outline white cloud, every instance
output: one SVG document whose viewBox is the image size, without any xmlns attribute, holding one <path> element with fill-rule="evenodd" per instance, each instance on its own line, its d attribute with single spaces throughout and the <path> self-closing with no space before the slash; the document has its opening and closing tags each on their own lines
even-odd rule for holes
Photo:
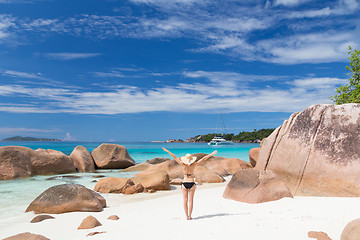
<svg viewBox="0 0 360 240">
<path fill-rule="evenodd" d="M 17 78 L 21 78 L 36 79 L 44 79 L 46 78 L 42 77 L 42 74 L 38 73 L 29 73 L 16 71 L 10 70 L 6 70 L 1 73 L 1 74 L 5 76 L 8 76 Z"/>
<path fill-rule="evenodd" d="M 209 79 L 214 82 L 218 82 L 227 81 L 225 82 L 234 81 L 246 81 L 250 80 L 246 77 L 249 75 L 240 74 L 242 73 L 232 72 L 219 72 L 199 71 L 186 71 L 182 73 L 184 76 L 192 78 L 205 78 Z"/>
<path fill-rule="evenodd" d="M 303 89 L 334 89 L 334 87 L 338 85 L 343 85 L 345 84 L 349 81 L 345 79 L 333 78 L 323 77 L 325 78 L 313 78 L 297 79 L 292 82 L 287 83 Z"/>
<path fill-rule="evenodd" d="M 153 73 L 143 68 L 135 67 L 115 67 L 117 68 L 112 68 L 110 69 L 106 72 L 93 72 L 92 74 L 98 77 L 105 78 L 109 77 L 112 78 L 139 78 L 150 75 L 154 76 L 171 75 L 171 73 Z"/>
<path fill-rule="evenodd" d="M 247 43 L 246 39 L 244 37 L 240 36 L 230 36 L 226 35 L 222 34 L 224 35 L 218 35 L 217 37 L 213 37 L 212 41 L 213 42 L 209 44 L 209 46 L 199 49 L 199 51 L 209 52 L 222 53 L 228 54 L 234 56 L 242 58 L 244 58 L 247 60 L 253 60 L 253 53 L 256 52 L 256 48 L 257 47 L 252 44 Z"/>
<path fill-rule="evenodd" d="M 291 12 L 287 17 L 291 19 L 292 18 L 312 18 L 328 16 L 334 13 L 334 11 L 328 7 L 325 7 L 325 8 L 313 10 L 303 11 Z"/>
<path fill-rule="evenodd" d="M 339 3 L 340 6 L 343 6 L 347 8 L 347 9 L 351 9 L 355 10 L 360 7 L 360 1 L 358 0 L 340 0 Z"/>
<path fill-rule="evenodd" d="M 340 0 L 332 7 L 327 6 L 319 9 L 306 10 L 290 12 L 291 13 L 284 15 L 287 17 L 291 19 L 292 18 L 314 18 L 331 16 L 344 15 L 349 15 L 355 12 L 359 9 L 360 5 L 360 2 L 357 0 Z"/>
<path fill-rule="evenodd" d="M 171 5 L 178 4 L 187 4 L 203 2 L 205 1 L 197 0 L 175 0 L 171 1 L 165 0 L 129 0 L 132 2 L 140 4 L 154 4 L 158 5 L 163 6 L 167 4 Z"/>
<path fill-rule="evenodd" d="M 0 14 L 0 43 L 8 39 L 11 39 L 12 35 L 11 29 L 15 26 L 15 18 L 12 17 L 12 16 L 5 14 Z"/>
<path fill-rule="evenodd" d="M 44 107 L 32 106 L 26 107 L 21 105 L 17 106 L 12 104 L 9 105 L 5 104 L 0 104 L 0 110 L 1 112 L 20 113 L 56 113 L 60 112 L 55 109 L 51 110 L 43 108 Z"/>
<path fill-rule="evenodd" d="M 100 15 L 77 15 L 69 18 L 49 19 L 21 19 L 8 15 L 0 15 L 0 43 L 11 42 L 18 35 L 23 37 L 28 33 L 45 33 L 68 34 L 79 37 L 95 39 L 130 38 L 138 38 L 143 39 L 156 38 L 162 40 L 173 38 L 185 38 L 195 40 L 198 44 L 193 51 L 207 52 L 228 55 L 237 59 L 243 59 L 249 61 L 257 61 L 272 62 L 284 64 L 311 63 L 346 61 L 346 46 L 350 43 L 360 45 L 358 24 L 359 18 L 356 14 L 360 8 L 359 0 L 341 0 L 329 3 L 318 3 L 316 7 L 305 8 L 301 11 L 296 11 L 281 7 L 271 7 L 268 0 L 265 7 L 263 1 L 247 1 L 240 3 L 235 1 L 179 0 L 174 1 L 158 0 L 133 0 L 130 2 L 141 5 L 146 4 L 149 11 L 144 10 L 144 14 L 138 15 L 130 12 L 131 15 L 108 16 Z M 95 57 L 101 53 L 50 53 L 45 55 L 50 58 L 66 60 Z M 278 6 L 297 6 L 303 4 L 309 0 L 276 0 L 273 5 Z M 318 35 L 317 40 L 304 39 L 304 37 Z M 342 39 L 334 40 L 335 36 L 341 36 Z M 219 11 L 209 11 L 209 9 L 219 9 Z M 342 16 L 348 16 L 347 20 Z M 321 17 L 321 21 L 315 18 Z M 272 35 L 273 31 L 278 33 Z"/>
<path fill-rule="evenodd" d="M 229 82 L 229 81 L 234 82 L 243 82 L 247 83 L 257 81 L 280 81 L 285 80 L 289 78 L 288 76 L 276 75 L 262 75 L 244 74 L 236 72 L 226 71 L 186 71 L 182 73 L 185 77 L 194 78 L 205 78 L 213 82 L 220 83 L 224 81 Z"/>
<path fill-rule="evenodd" d="M 9 35 L 7 33 L 0 31 L 0 40 L 3 39 L 7 38 Z"/>
<path fill-rule="evenodd" d="M 122 67 L 117 67 L 119 68 L 115 68 L 115 70 L 127 72 L 136 72 L 144 70 L 143 68 L 135 67 L 126 67 L 128 68 Z"/>
<path fill-rule="evenodd" d="M 191 84 L 187 83 L 179 83 L 174 86 L 159 87 L 147 90 L 132 86 L 114 86 L 109 90 L 83 92 L 75 89 L 51 88 L 35 88 L 13 85 L 0 86 L 0 95 L 7 97 L 13 97 L 31 99 L 31 104 L 24 106 L 8 105 L 0 105 L 0 111 L 13 112 L 59 112 L 85 114 L 108 114 L 131 113 L 160 111 L 177 112 L 216 112 L 220 108 L 227 112 L 259 111 L 270 112 L 274 111 L 289 112 L 298 111 L 312 104 L 319 103 L 329 103 L 328 97 L 334 95 L 336 86 L 345 83 L 344 79 L 330 78 L 309 78 L 281 81 L 281 88 L 271 86 L 271 81 L 266 88 L 262 89 L 243 84 L 241 73 L 239 77 L 224 71 L 222 80 L 220 71 L 214 78 L 202 71 L 192 73 L 186 73 L 187 76 L 196 77 L 205 76 L 205 80 Z M 275 81 L 276 76 L 268 76 L 268 80 Z M 249 76 L 253 79 L 260 79 L 264 76 Z"/>
<path fill-rule="evenodd" d="M 94 72 L 94 75 L 100 77 L 111 77 L 120 78 L 124 78 L 125 76 L 124 74 L 118 71 L 113 70 L 109 72 Z"/>
<path fill-rule="evenodd" d="M 43 55 L 45 56 L 52 59 L 63 60 L 83 59 L 95 57 L 102 55 L 102 53 L 74 53 L 67 52 L 62 53 L 48 53 Z"/>
<path fill-rule="evenodd" d="M 33 3 L 37 1 L 42 1 L 40 0 L 0 0 L 0 4 L 25 4 L 23 3 L 28 4 Z"/>
<path fill-rule="evenodd" d="M 69 134 L 71 133 L 66 133 L 66 137 L 62 140 L 67 141 L 75 141 L 76 139 Z"/>
<path fill-rule="evenodd" d="M 328 31 L 328 32 L 312 34 L 301 34 L 283 38 L 264 40 L 257 43 L 258 48 L 266 53 L 267 56 L 257 56 L 254 58 L 261 58 L 262 61 L 266 61 L 284 64 L 313 63 L 341 61 L 346 59 L 349 44 L 352 46 L 357 46 L 357 44 L 354 40 L 354 32 L 349 31 L 347 32 L 340 32 Z"/>
<path fill-rule="evenodd" d="M 46 133 L 55 132 L 59 132 L 59 130 L 49 129 L 43 129 L 27 128 L 19 127 L 15 128 L 9 127 L 0 127 L 0 134 L 10 134 L 27 133 Z"/>
<path fill-rule="evenodd" d="M 281 5 L 290 7 L 289 6 L 293 7 L 291 6 L 297 6 L 299 5 L 307 2 L 311 0 L 275 0 L 274 5 L 276 6 Z"/>
</svg>

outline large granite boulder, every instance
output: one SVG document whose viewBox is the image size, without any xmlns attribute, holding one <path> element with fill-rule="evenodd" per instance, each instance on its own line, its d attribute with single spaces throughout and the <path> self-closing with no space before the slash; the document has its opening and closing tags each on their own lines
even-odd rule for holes
<svg viewBox="0 0 360 240">
<path fill-rule="evenodd" d="M 39 149 L 35 151 L 31 149 L 26 147 L 16 146 L 8 146 L 4 147 L 0 147 L 0 179 L 4 180 L 23 177 L 27 177 L 33 175 L 39 175 L 60 174 L 76 172 L 75 165 L 71 158 L 67 156 L 63 153 L 58 151 L 53 150 L 49 150 Z"/>
<path fill-rule="evenodd" d="M 216 173 L 221 176 L 226 176 L 231 175 L 238 171 L 238 170 L 243 169 L 252 168 L 252 167 L 248 162 L 235 158 L 229 158 L 217 156 L 212 156 L 204 162 L 200 164 L 200 165 L 208 168 Z M 203 157 L 207 155 L 208 154 L 202 153 L 197 153 L 199 154 L 195 154 L 191 155 L 198 158 L 196 159 L 199 160 Z"/>
<path fill-rule="evenodd" d="M 266 139 L 265 137 L 264 139 L 262 139 L 260 143 L 260 147 L 256 148 L 253 148 L 249 150 L 249 161 L 251 165 L 251 166 L 255 167 L 258 160 L 258 158 L 260 151 L 261 148 L 263 143 Z"/>
<path fill-rule="evenodd" d="M 124 146 L 115 144 L 109 144 L 103 143 L 98 147 L 93 150 L 91 154 L 94 160 L 96 165 L 98 168 L 107 169 L 122 169 L 135 165 L 135 162 L 128 153 L 127 149 Z"/>
<path fill-rule="evenodd" d="M 141 183 L 136 183 L 138 184 L 130 185 L 132 184 L 127 184 L 124 188 L 122 192 L 124 194 L 128 195 L 140 193 L 147 192 L 147 189 L 145 188 L 144 187 Z"/>
<path fill-rule="evenodd" d="M 238 170 L 234 175 L 233 175 L 224 192 L 223 197 L 225 198 L 248 203 L 259 203 L 278 200 L 285 197 L 293 197 L 283 181 L 276 176 L 273 172 L 269 171 L 250 169 Z"/>
<path fill-rule="evenodd" d="M 341 240 L 359 240 L 360 238 L 360 219 L 355 219 L 346 225 L 341 235 Z"/>
<path fill-rule="evenodd" d="M 223 176 L 227 176 L 231 174 L 234 174 L 237 170 L 242 169 L 253 168 L 250 164 L 242 160 L 235 158 L 228 158 L 216 156 L 212 156 L 199 166 L 196 168 L 198 169 L 195 173 L 196 181 L 204 183 L 216 183 L 224 181 Z M 170 180 L 183 178 L 183 168 L 174 160 L 167 160 L 167 161 L 160 163 L 154 165 L 146 166 L 146 170 L 136 174 L 136 176 L 145 176 L 156 173 L 161 171 L 165 171 L 169 176 Z M 193 154 L 198 160 L 207 155 L 208 154 L 202 153 Z"/>
<path fill-rule="evenodd" d="M 251 166 L 255 167 L 257 162 L 259 153 L 261 148 L 259 147 L 257 148 L 253 148 L 249 150 L 249 159 Z"/>
<path fill-rule="evenodd" d="M 165 171 L 168 175 L 170 179 L 181 178 L 183 178 L 183 171 L 182 166 L 181 166 L 174 160 L 170 160 L 154 165 L 150 165 L 146 170 L 136 174 L 136 176 L 145 176 L 151 174 L 157 173 L 158 172 Z"/>
<path fill-rule="evenodd" d="M 209 169 L 218 175 L 223 176 L 234 174 L 237 170 L 241 169 L 252 168 L 250 164 L 242 160 L 235 158 L 228 158 L 216 156 L 212 156 L 200 165 L 205 167 Z M 174 160 L 170 160 L 157 164 L 148 166 L 146 170 L 135 175 L 137 176 L 148 175 L 148 174 L 160 171 L 165 171 L 169 175 L 170 179 L 183 178 L 183 170 L 181 166 Z M 197 157 L 197 161 L 208 154 L 202 153 L 201 153 L 191 155 Z"/>
<path fill-rule="evenodd" d="M 270 135 L 264 143 L 260 151 L 258 161 L 255 168 L 261 170 L 272 170 L 282 178 L 293 195 L 332 196 L 349 196 L 356 197 L 360 196 L 360 154 L 360 104 L 330 105 L 320 104 L 311 106 L 299 113 L 295 113 Z"/>
<path fill-rule="evenodd" d="M 163 162 L 168 161 L 171 159 L 169 158 L 160 157 L 156 157 L 150 160 L 146 160 L 146 163 L 153 164 L 158 164 Z"/>
<path fill-rule="evenodd" d="M 47 150 L 42 149 L 38 149 L 35 151 L 31 150 L 29 153 L 35 174 L 42 175 L 58 174 L 62 174 L 76 172 L 75 164 L 70 157 L 59 151 L 49 149 Z"/>
<path fill-rule="evenodd" d="M 197 166 L 195 170 L 195 179 L 197 183 L 220 183 L 225 181 L 225 179 L 224 178 L 208 168 L 207 168 L 203 166 Z"/>
<path fill-rule="evenodd" d="M 73 160 L 76 167 L 79 171 L 84 172 L 94 172 L 95 170 L 95 166 L 93 158 L 90 153 L 85 147 L 81 146 L 77 146 L 72 152 L 69 157 Z"/>
<path fill-rule="evenodd" d="M 154 172 L 147 174 L 149 175 L 136 176 L 130 179 L 136 184 L 141 183 L 143 187 L 149 190 L 170 190 L 170 182 L 169 175 L 164 171 L 157 171 L 159 172 Z"/>
<path fill-rule="evenodd" d="M 104 179 L 100 179 L 97 183 L 94 189 L 94 191 L 100 192 L 103 193 L 115 193 L 132 194 L 146 192 L 146 190 L 142 184 L 140 183 L 135 184 L 132 180 L 128 178 L 123 178 L 109 177 Z"/>
<path fill-rule="evenodd" d="M 109 178 L 100 179 L 95 186 L 94 191 L 95 191 L 103 193 L 122 193 L 122 192 L 124 188 L 127 184 L 134 185 L 135 185 L 133 181 L 127 178 L 107 177 Z"/>
<path fill-rule="evenodd" d="M 24 232 L 26 233 L 22 233 L 9 237 L 2 239 L 4 240 L 50 240 L 50 239 L 38 234 L 33 234 L 29 232 Z"/>
<path fill-rule="evenodd" d="M 6 180 L 10 179 L 28 177 L 33 174 L 33 170 L 30 157 L 25 151 L 34 151 L 28 148 L 12 146 L 7 146 L 5 147 L 0 147 L 0 180 Z"/>
<path fill-rule="evenodd" d="M 176 179 L 171 179 L 170 184 L 171 185 L 181 185 L 183 183 L 183 179 L 181 178 L 174 178 Z"/>
<path fill-rule="evenodd" d="M 106 200 L 99 194 L 81 185 L 75 184 L 63 184 L 61 185 L 53 186 L 45 191 L 41 194 L 33 201 L 30 204 L 26 210 L 26 212 L 33 211 L 37 214 L 42 213 L 56 214 L 60 213 L 80 211 L 89 212 L 95 212 L 102 211 L 103 208 L 106 207 Z"/>
<path fill-rule="evenodd" d="M 148 163 L 144 162 L 146 163 L 135 164 L 137 165 L 131 166 L 129 167 L 121 170 L 118 172 L 131 172 L 144 171 L 148 169 L 148 168 L 152 166 L 153 165 Z"/>
</svg>

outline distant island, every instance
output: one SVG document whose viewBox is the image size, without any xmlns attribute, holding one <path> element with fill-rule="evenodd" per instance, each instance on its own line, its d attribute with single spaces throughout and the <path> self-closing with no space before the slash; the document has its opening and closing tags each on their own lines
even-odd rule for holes
<svg viewBox="0 0 360 240">
<path fill-rule="evenodd" d="M 164 141 L 167 142 L 209 142 L 216 136 L 220 136 L 224 138 L 225 140 L 240 143 L 258 143 L 263 139 L 269 136 L 269 135 L 276 129 L 273 128 L 269 129 L 262 129 L 258 130 L 254 129 L 255 130 L 250 132 L 248 131 L 243 131 L 238 134 L 239 135 L 234 135 L 233 133 L 229 134 L 223 134 L 225 135 L 220 134 L 212 133 L 204 135 L 198 135 L 194 137 L 191 137 L 185 140 L 179 139 L 171 139 Z"/>
<path fill-rule="evenodd" d="M 62 140 L 59 139 L 55 139 L 43 138 L 27 137 L 16 136 L 14 137 L 6 138 L 1 141 L 55 141 L 57 142 Z"/>
</svg>

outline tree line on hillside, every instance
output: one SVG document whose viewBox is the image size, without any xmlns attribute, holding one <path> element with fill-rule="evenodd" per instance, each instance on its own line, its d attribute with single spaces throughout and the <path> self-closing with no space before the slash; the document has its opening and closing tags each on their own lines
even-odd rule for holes
<svg viewBox="0 0 360 240">
<path fill-rule="evenodd" d="M 3 139 L 2 141 L 61 141 L 60 139 L 56 139 L 42 138 L 28 137 L 14 136 L 16 137 L 11 137 Z"/>
<path fill-rule="evenodd" d="M 258 130 L 254 129 L 255 130 L 250 132 L 248 131 L 243 131 L 236 135 L 234 133 L 226 134 L 221 135 L 221 134 L 212 133 L 203 135 L 198 135 L 194 137 L 195 141 L 202 142 L 209 142 L 216 136 L 220 136 L 224 138 L 226 140 L 236 142 L 254 142 L 257 140 L 261 140 L 269 136 L 275 129 L 276 128 L 271 128 L 269 129 L 262 129 Z"/>
</svg>

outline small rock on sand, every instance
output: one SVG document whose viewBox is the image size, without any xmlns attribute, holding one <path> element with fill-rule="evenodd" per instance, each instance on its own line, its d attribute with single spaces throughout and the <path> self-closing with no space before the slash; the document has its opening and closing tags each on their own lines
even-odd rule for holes
<svg viewBox="0 0 360 240">
<path fill-rule="evenodd" d="M 85 218 L 77 229 L 79 230 L 82 229 L 89 229 L 94 228 L 98 226 L 99 226 L 103 225 L 94 217 L 90 215 L 91 216 L 89 216 Z"/>
<path fill-rule="evenodd" d="M 113 220 L 117 220 L 120 218 L 116 215 L 112 215 L 110 216 L 106 219 Z"/>
<path fill-rule="evenodd" d="M 50 239 L 45 237 L 41 235 L 35 234 L 33 234 L 29 232 L 24 232 L 26 233 L 22 233 L 6 238 L 2 239 L 5 240 L 50 240 Z"/>
<path fill-rule="evenodd" d="M 308 232 L 308 237 L 317 239 L 318 240 L 332 240 L 326 233 L 322 232 L 321 232 L 312 231 Z"/>
<path fill-rule="evenodd" d="M 48 215 L 39 215 L 35 217 L 31 220 L 31 223 L 37 223 L 43 221 L 47 219 L 56 219 L 52 216 Z"/>
</svg>

